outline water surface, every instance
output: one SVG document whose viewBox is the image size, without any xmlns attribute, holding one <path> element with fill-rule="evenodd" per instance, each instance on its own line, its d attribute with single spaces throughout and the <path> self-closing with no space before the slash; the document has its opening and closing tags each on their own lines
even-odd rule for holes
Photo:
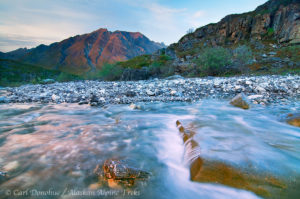
<svg viewBox="0 0 300 199">
<path fill-rule="evenodd" d="M 198 103 L 155 103 L 141 104 L 141 109 L 132 110 L 128 105 L 113 105 L 101 108 L 91 107 L 87 105 L 65 104 L 56 105 L 30 104 L 6 104 L 0 105 L 0 170 L 8 171 L 8 178 L 0 181 L 1 198 L 21 197 L 26 198 L 94 198 L 243 198 L 259 198 L 253 192 L 211 183 L 190 182 L 188 165 L 184 157 L 184 144 L 175 124 L 176 120 L 180 120 L 185 126 L 189 126 L 196 132 L 195 139 L 200 144 L 200 156 L 206 159 L 221 161 L 245 170 L 249 169 L 264 173 L 269 173 L 288 182 L 289 195 L 284 196 L 292 199 L 299 194 L 300 158 L 300 130 L 281 121 L 285 114 L 296 112 L 300 109 L 299 103 L 292 103 L 285 105 L 275 105 L 266 107 L 258 105 L 247 111 L 230 106 L 227 101 L 204 100 Z M 109 158 L 128 159 L 137 167 L 151 173 L 151 177 L 147 181 L 139 182 L 131 189 L 113 190 L 106 182 L 100 182 L 93 172 L 94 168 Z M 98 188 L 92 188 L 96 183 Z"/>
</svg>

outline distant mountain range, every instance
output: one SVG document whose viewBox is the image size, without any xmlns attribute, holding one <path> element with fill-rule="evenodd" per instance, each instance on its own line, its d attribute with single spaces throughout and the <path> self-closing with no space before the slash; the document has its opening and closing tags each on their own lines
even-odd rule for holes
<svg viewBox="0 0 300 199">
<path fill-rule="evenodd" d="M 157 43 L 150 40 L 145 36 L 138 32 L 132 32 L 118 31 L 112 32 L 105 29 L 99 29 L 88 34 L 74 36 L 60 42 L 54 43 L 48 46 L 44 45 L 41 45 L 35 48 L 30 49 L 22 48 L 6 53 L 0 53 L 0 59 L 10 59 L 19 61 L 27 64 L 31 64 L 43 67 L 48 69 L 52 69 L 69 72 L 76 74 L 80 74 L 92 70 L 99 69 L 106 63 L 111 63 L 119 61 L 124 61 L 143 54 L 150 54 L 166 46 L 162 43 Z"/>
</svg>

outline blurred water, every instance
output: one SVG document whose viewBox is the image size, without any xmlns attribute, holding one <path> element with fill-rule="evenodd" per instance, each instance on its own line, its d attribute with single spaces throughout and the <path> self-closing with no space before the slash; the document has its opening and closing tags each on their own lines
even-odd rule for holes
<svg viewBox="0 0 300 199">
<path fill-rule="evenodd" d="M 85 105 L 66 104 L 54 105 L 28 104 L 8 104 L 0 105 L 0 171 L 7 170 L 9 175 L 7 179 L 1 180 L 0 189 L 0 198 L 20 197 L 25 198 L 37 198 L 37 192 L 17 192 L 27 190 L 43 191 L 52 190 L 39 198 L 46 198 L 192 198 L 258 198 L 255 194 L 247 191 L 209 183 L 198 183 L 189 181 L 189 170 L 184 161 L 184 146 L 175 124 L 176 120 L 180 120 L 185 126 L 189 126 L 196 132 L 195 139 L 200 145 L 201 157 L 214 160 L 219 160 L 238 167 L 246 169 L 250 167 L 257 172 L 268 173 L 299 185 L 300 167 L 300 128 L 290 126 L 279 120 L 284 114 L 300 111 L 299 103 L 294 103 L 287 105 L 265 107 L 256 105 L 247 111 L 232 107 L 225 101 L 217 101 L 207 100 L 195 104 L 183 103 L 161 103 L 141 104 L 141 110 L 133 110 L 127 105 L 113 105 L 102 108 L 96 108 Z M 150 180 L 138 183 L 133 189 L 125 189 L 113 194 L 109 192 L 111 188 L 104 183 L 99 182 L 97 196 L 88 196 L 91 189 L 91 185 L 99 181 L 93 172 L 97 164 L 101 164 L 108 158 L 129 159 L 140 169 L 151 172 Z M 105 190 L 108 196 L 104 196 Z"/>
</svg>

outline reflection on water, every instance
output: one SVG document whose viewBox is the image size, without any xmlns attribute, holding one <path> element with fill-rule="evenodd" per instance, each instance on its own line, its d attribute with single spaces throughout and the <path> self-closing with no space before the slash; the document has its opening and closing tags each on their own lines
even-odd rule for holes
<svg viewBox="0 0 300 199">
<path fill-rule="evenodd" d="M 256 107 L 246 111 L 232 107 L 226 102 L 214 101 L 204 101 L 198 104 L 176 103 L 164 103 L 142 104 L 140 110 L 133 110 L 127 105 L 115 105 L 102 108 L 96 108 L 69 104 L 53 105 L 26 104 L 18 105 L 0 105 L 0 171 L 8 171 L 8 176 L 0 181 L 1 198 L 10 198 L 19 194 L 25 198 L 30 198 L 30 194 L 36 196 L 39 192 L 33 192 L 29 194 L 16 192 L 9 195 L 4 191 L 11 190 L 23 190 L 48 191 L 42 198 L 95 198 L 109 198 L 258 198 L 254 193 L 215 184 L 190 182 L 189 177 L 189 169 L 184 160 L 184 146 L 175 124 L 178 119 L 196 132 L 194 139 L 199 143 L 201 156 L 206 159 L 222 161 L 239 168 L 255 170 L 256 172 L 269 173 L 286 181 L 290 185 L 286 194 L 280 197 L 292 198 L 298 194 L 297 189 L 299 185 L 300 167 L 300 132 L 298 128 L 286 124 L 280 121 L 281 115 L 299 110 L 299 104 L 295 103 L 288 106 Z M 110 158 L 125 159 L 131 159 L 140 169 L 151 172 L 151 176 L 149 180 L 139 183 L 135 187 L 122 190 L 115 190 L 111 188 L 109 183 L 98 180 L 93 171 L 98 164 L 103 164 L 105 160 Z"/>
</svg>

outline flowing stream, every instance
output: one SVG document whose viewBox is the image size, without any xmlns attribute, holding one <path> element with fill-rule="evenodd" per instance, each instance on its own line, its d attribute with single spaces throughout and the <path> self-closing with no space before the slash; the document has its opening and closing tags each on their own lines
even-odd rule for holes
<svg viewBox="0 0 300 199">
<path fill-rule="evenodd" d="M 300 129 L 281 121 L 285 114 L 299 111 L 300 107 L 299 101 L 285 105 L 254 106 L 249 110 L 244 110 L 230 106 L 227 101 L 205 100 L 197 103 L 154 103 L 140 104 L 141 109 L 133 109 L 126 105 L 113 105 L 100 108 L 91 107 L 87 105 L 67 104 L 52 105 L 38 104 L 6 104 L 0 105 L 0 171 L 6 171 L 8 176 L 0 180 L 0 198 L 167 198 L 181 199 L 186 198 L 261 198 L 253 192 L 210 182 L 194 182 L 190 180 L 189 166 L 184 157 L 185 146 L 176 126 L 176 121 L 180 120 L 184 125 L 192 127 L 197 134 L 193 137 L 199 144 L 201 157 L 210 160 L 220 161 L 246 171 L 250 168 L 260 174 L 268 173 L 287 182 L 287 191 L 282 198 L 297 198 L 300 194 Z M 95 167 L 110 158 L 123 159 L 128 159 L 138 168 L 151 173 L 150 179 L 138 181 L 134 187 L 128 188 L 114 188 L 103 180 L 98 179 L 94 172 Z"/>
</svg>

